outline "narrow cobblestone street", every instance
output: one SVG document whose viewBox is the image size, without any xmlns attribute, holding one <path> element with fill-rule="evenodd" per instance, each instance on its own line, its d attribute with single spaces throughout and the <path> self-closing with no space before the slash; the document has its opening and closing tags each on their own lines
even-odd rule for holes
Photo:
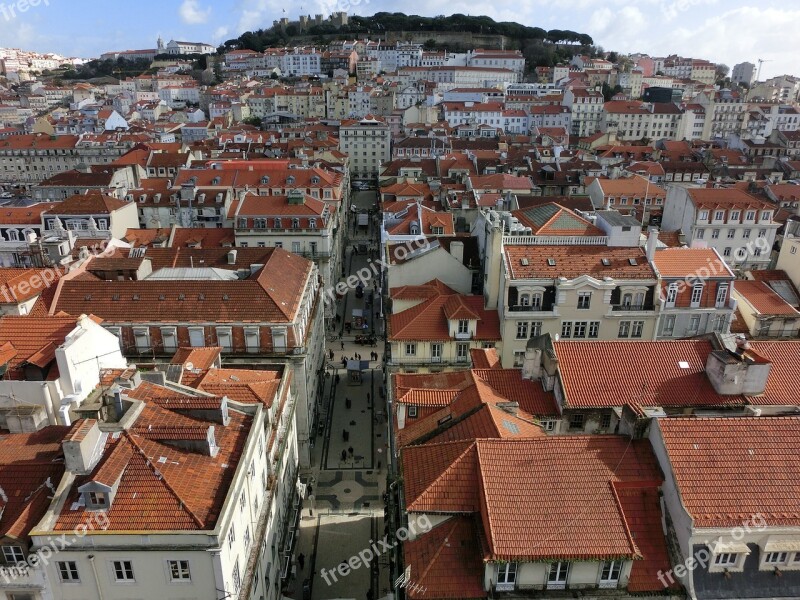
<svg viewBox="0 0 800 600">
<path fill-rule="evenodd" d="M 301 474 L 301 478 L 310 487 L 304 500 L 294 558 L 295 572 L 287 583 L 286 595 L 297 600 L 320 600 L 350 598 L 364 600 L 383 598 L 391 593 L 388 552 L 370 558 L 372 545 L 384 536 L 384 495 L 386 487 L 388 441 L 387 437 L 383 363 L 384 331 L 377 288 L 380 284 L 377 277 L 367 283 L 362 294 L 353 289 L 337 300 L 336 313 L 338 317 L 328 329 L 328 358 L 320 416 L 312 453 L 312 468 Z M 358 210 L 349 214 L 344 259 L 345 270 L 342 280 L 372 265 L 371 252 L 378 242 L 377 228 L 371 216 L 367 227 L 357 227 L 357 212 L 374 208 L 377 197 L 376 191 L 353 192 L 352 205 Z M 345 365 L 351 360 L 360 360 L 363 368 L 357 382 L 351 380 Z M 356 343 L 356 336 L 375 337 L 375 345 Z M 352 566 L 344 577 L 337 567 L 349 561 Z M 366 326 L 357 331 L 355 326 L 361 318 Z"/>
</svg>

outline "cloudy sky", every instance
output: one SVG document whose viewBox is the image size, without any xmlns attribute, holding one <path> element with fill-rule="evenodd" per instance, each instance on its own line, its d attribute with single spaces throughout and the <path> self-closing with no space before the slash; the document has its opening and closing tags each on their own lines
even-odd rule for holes
<svg viewBox="0 0 800 600">
<path fill-rule="evenodd" d="M 95 57 L 104 51 L 155 47 L 156 38 L 202 41 L 218 44 L 244 31 L 267 27 L 286 10 L 288 17 L 345 10 L 351 14 L 370 14 L 380 11 L 422 12 L 427 16 L 456 13 L 487 14 L 497 20 L 506 20 L 549 29 L 569 29 L 590 35 L 606 49 L 627 52 L 645 52 L 655 56 L 674 53 L 722 62 L 732 67 L 737 62 L 765 59 L 761 78 L 787 73 L 800 75 L 800 37 L 795 33 L 800 21 L 800 1 L 768 0 L 642 0 L 632 4 L 629 0 L 496 0 L 479 4 L 471 0 L 427 0 L 424 4 L 381 0 L 163 0 L 138 0 L 134 2 L 99 0 L 14 0 L 0 0 L 0 45 L 86 57 Z"/>
</svg>

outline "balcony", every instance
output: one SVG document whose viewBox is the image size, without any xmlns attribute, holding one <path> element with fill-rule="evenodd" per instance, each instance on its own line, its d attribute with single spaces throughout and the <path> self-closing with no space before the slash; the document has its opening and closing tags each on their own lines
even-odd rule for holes
<svg viewBox="0 0 800 600">
<path fill-rule="evenodd" d="M 655 310 L 655 306 L 652 304 L 623 304 L 619 305 L 612 305 L 612 312 L 629 312 L 633 313 L 640 312 L 651 312 Z"/>
<path fill-rule="evenodd" d="M 466 332 L 456 332 L 454 336 L 456 340 L 470 340 L 472 337 L 472 333 L 468 331 Z"/>
</svg>

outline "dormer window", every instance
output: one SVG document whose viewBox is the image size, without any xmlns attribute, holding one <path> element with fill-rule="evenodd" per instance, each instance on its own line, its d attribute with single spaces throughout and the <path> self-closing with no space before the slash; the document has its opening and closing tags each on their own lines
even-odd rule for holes
<svg viewBox="0 0 800 600">
<path fill-rule="evenodd" d="M 275 218 L 274 220 L 274 224 L 275 228 L 282 228 L 282 222 L 280 218 Z"/>
<path fill-rule="evenodd" d="M 298 218 L 293 218 L 292 221 L 292 228 L 295 229 L 299 229 L 300 227 L 300 219 Z"/>
<path fill-rule="evenodd" d="M 87 509 L 100 509 L 109 507 L 108 500 L 108 496 L 106 493 L 93 491 L 84 492 L 84 497 Z"/>
<path fill-rule="evenodd" d="M 287 185 L 294 185 L 295 181 L 295 180 L 294 176 L 290 175 L 287 179 L 286 181 Z"/>
<path fill-rule="evenodd" d="M 221 182 L 221 178 L 218 176 L 217 176 L 212 179 L 212 185 L 216 186 L 220 184 Z"/>
<path fill-rule="evenodd" d="M 320 180 L 318 176 L 315 176 L 311 178 L 311 182 L 314 186 L 315 185 L 319 184 Z"/>
<path fill-rule="evenodd" d="M 265 185 L 269 184 L 269 176 L 263 175 L 260 180 L 261 184 Z"/>
<path fill-rule="evenodd" d="M 457 332 L 460 334 L 464 334 L 469 333 L 469 321 L 465 319 L 460 319 L 458 322 L 458 327 Z"/>
<path fill-rule="evenodd" d="M 709 212 L 706 210 L 704 210 L 700 212 L 699 216 L 699 220 L 703 221 L 707 221 L 708 220 Z"/>
<path fill-rule="evenodd" d="M 316 229 L 317 225 L 316 219 L 314 218 L 310 218 L 309 221 L 309 228 L 312 229 Z"/>
</svg>

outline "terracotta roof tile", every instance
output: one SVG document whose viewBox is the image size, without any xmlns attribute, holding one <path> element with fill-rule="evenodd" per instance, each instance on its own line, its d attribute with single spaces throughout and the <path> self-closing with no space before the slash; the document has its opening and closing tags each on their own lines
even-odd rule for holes
<svg viewBox="0 0 800 600">
<path fill-rule="evenodd" d="M 480 513 L 488 547 L 488 560 L 536 561 L 544 559 L 583 560 L 616 557 L 643 558 L 614 486 L 620 482 L 659 487 L 662 481 L 658 464 L 647 441 L 632 441 L 622 436 L 585 436 L 541 437 L 525 439 L 478 439 L 471 443 L 455 442 L 407 447 L 401 451 L 404 472 L 406 508 L 409 512 Z"/>
<path fill-rule="evenodd" d="M 713 248 L 666 248 L 656 252 L 653 262 L 662 277 L 681 278 L 690 276 L 699 277 L 709 272 L 711 277 L 734 278 L 734 274 Z"/>
<path fill-rule="evenodd" d="M 540 278 L 555 279 L 561 277 L 573 279 L 582 275 L 589 275 L 596 278 L 611 277 L 618 279 L 655 279 L 656 275 L 648 262 L 644 251 L 640 248 L 596 246 L 521 246 L 504 245 L 506 264 L 512 279 L 533 279 Z M 603 264 L 602 259 L 610 261 L 608 266 Z M 551 260 L 556 262 L 551 266 Z M 527 265 L 521 261 L 527 261 Z"/>
<path fill-rule="evenodd" d="M 29 532 L 41 519 L 49 508 L 52 491 L 45 482 L 49 481 L 53 488 L 57 487 L 64 472 L 63 455 L 61 448 L 61 441 L 68 433 L 70 428 L 63 426 L 50 426 L 34 433 L 8 434 L 0 436 L 0 486 L 6 499 L 0 501 L 0 537 L 27 541 Z"/>
<path fill-rule="evenodd" d="M 800 317 L 800 313 L 793 307 L 789 304 L 768 285 L 763 281 L 737 280 L 734 285 L 734 294 L 743 299 L 745 303 L 750 305 L 755 312 L 761 315 L 783 315 Z M 747 310 L 742 305 L 741 310 Z"/>
<path fill-rule="evenodd" d="M 477 328 L 474 340 L 500 340 L 500 326 L 497 311 L 483 309 L 483 296 L 466 296 L 440 295 L 401 312 L 390 315 L 388 331 L 390 341 L 410 340 L 414 341 L 437 340 L 451 340 L 447 312 L 448 308 L 459 314 L 472 314 L 458 318 L 477 319 Z"/>
<path fill-rule="evenodd" d="M 731 417 L 727 418 L 674 418 L 659 420 L 659 425 L 682 503 L 693 519 L 695 527 L 730 527 L 740 525 L 756 514 L 762 515 L 768 526 L 800 526 L 800 461 L 796 460 L 797 449 L 800 444 L 800 417 Z"/>
<path fill-rule="evenodd" d="M 686 340 L 634 341 L 554 342 L 565 399 L 565 406 L 570 408 L 617 407 L 634 401 L 642 406 L 681 407 L 738 405 L 746 404 L 746 399 L 740 395 L 722 395 L 716 392 L 705 373 L 706 360 L 713 349 L 710 341 L 703 339 Z"/>
<path fill-rule="evenodd" d="M 462 600 L 485 598 L 487 595 L 483 588 L 484 565 L 480 553 L 475 551 L 479 543 L 478 526 L 473 517 L 453 517 L 414 540 L 405 542 L 403 549 L 405 564 L 410 567 L 410 579 L 413 584 L 405 589 L 408 598 L 428 598 Z"/>
</svg>

